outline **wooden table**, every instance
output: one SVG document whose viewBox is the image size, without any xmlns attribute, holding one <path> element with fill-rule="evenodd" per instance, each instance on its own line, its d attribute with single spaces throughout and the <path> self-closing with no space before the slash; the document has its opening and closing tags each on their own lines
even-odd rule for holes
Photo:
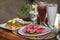
<svg viewBox="0 0 60 40">
<path fill-rule="evenodd" d="M 31 39 L 27 39 L 20 36 L 18 36 L 14 34 L 9 30 L 4 29 L 0 28 L 0 40 L 33 40 Z M 50 40 L 56 40 L 56 38 L 51 38 L 53 39 L 47 39 Z M 28 20 L 27 18 L 26 20 Z M 44 40 L 44 39 L 43 38 L 43 40 Z"/>
<path fill-rule="evenodd" d="M 8 30 L 2 29 L 0 29 L 0 40 L 30 40 L 32 39 L 27 39 L 20 36 L 18 36 L 14 34 Z M 47 39 L 50 40 L 56 40 L 56 38 L 51 38 L 53 39 Z M 43 38 L 43 40 L 44 40 L 44 39 Z"/>
</svg>

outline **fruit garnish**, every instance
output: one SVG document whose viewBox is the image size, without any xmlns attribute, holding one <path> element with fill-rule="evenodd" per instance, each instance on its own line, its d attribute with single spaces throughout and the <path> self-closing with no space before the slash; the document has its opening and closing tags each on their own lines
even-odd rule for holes
<svg viewBox="0 0 60 40">
<path fill-rule="evenodd" d="M 30 24 L 26 25 L 26 26 L 23 30 L 23 32 L 30 34 L 35 34 L 47 32 L 45 31 L 47 30 L 40 25 L 39 25 L 35 24 L 37 25 L 33 24 Z"/>
</svg>

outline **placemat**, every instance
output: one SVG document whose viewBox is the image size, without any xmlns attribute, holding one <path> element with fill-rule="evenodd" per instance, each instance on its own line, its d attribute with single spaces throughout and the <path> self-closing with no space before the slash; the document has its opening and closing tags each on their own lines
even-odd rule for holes
<svg viewBox="0 0 60 40">
<path fill-rule="evenodd" d="M 11 32 L 14 32 L 12 33 L 21 37 L 22 37 L 30 39 L 51 39 L 55 37 L 56 37 L 56 32 L 55 31 L 51 31 L 51 32 L 45 35 L 38 37 L 31 37 L 23 36 L 19 34 L 18 34 L 17 30 Z"/>
</svg>

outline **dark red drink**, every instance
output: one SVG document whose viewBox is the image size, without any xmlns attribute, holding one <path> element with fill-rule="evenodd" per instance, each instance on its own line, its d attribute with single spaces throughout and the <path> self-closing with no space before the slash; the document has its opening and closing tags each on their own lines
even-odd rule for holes
<svg viewBox="0 0 60 40">
<path fill-rule="evenodd" d="M 40 21 L 43 22 L 44 22 L 44 21 L 46 14 L 46 3 L 44 2 L 39 2 L 38 6 L 37 10 L 38 8 L 38 14 L 40 18 Z"/>
</svg>

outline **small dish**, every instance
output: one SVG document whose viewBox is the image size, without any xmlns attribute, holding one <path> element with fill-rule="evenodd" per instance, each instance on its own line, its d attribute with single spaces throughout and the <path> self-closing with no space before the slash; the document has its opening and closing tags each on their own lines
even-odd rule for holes
<svg viewBox="0 0 60 40">
<path fill-rule="evenodd" d="M 57 39 L 60 40 L 59 34 L 58 36 L 57 34 Z"/>
<path fill-rule="evenodd" d="M 41 36 L 47 34 L 51 32 L 51 29 L 49 27 L 41 26 L 46 29 L 46 32 L 37 34 L 28 34 L 24 32 L 23 31 L 23 30 L 26 26 L 22 27 L 18 30 L 18 32 L 19 34 L 25 36 Z"/>
<path fill-rule="evenodd" d="M 6 24 L 8 23 L 2 23 L 4 24 L 0 24 L 0 27 L 5 29 L 12 30 L 16 30 L 20 28 L 14 28 L 16 29 L 12 28 L 11 29 L 6 27 Z"/>
</svg>

